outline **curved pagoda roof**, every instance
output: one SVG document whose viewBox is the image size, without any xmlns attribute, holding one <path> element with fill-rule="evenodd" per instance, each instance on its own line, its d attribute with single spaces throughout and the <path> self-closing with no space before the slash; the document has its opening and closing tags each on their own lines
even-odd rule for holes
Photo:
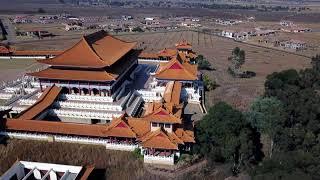
<svg viewBox="0 0 320 180">
<path fill-rule="evenodd" d="M 177 49 L 190 49 L 191 50 L 192 49 L 192 45 L 185 40 L 182 40 L 182 41 L 176 44 L 175 45 Z"/>
<path fill-rule="evenodd" d="M 102 30 L 92 34 L 82 37 L 81 40 L 72 47 L 59 55 L 51 59 L 39 60 L 39 62 L 55 66 L 75 67 L 94 68 L 102 68 L 110 66 L 116 62 L 129 52 L 129 51 L 135 47 L 136 43 L 134 42 L 127 42 L 114 37 L 110 35 L 105 31 Z"/>
<path fill-rule="evenodd" d="M 50 68 L 49 68 L 36 72 L 31 73 L 27 73 L 27 75 L 34 76 L 40 78 L 45 78 L 61 80 L 68 80 L 87 81 L 96 81 L 100 82 L 111 81 L 115 80 L 118 76 L 119 75 L 112 74 L 102 70 L 98 71 L 75 70 L 62 69 Z"/>
<path fill-rule="evenodd" d="M 159 79 L 178 80 L 195 80 L 198 78 L 197 75 L 197 65 L 193 65 L 188 63 L 189 62 L 183 62 L 183 59 L 182 61 L 179 53 L 178 56 L 174 58 L 172 58 L 169 62 L 160 64 L 159 68 L 156 73 L 155 76 L 155 77 Z"/>
</svg>

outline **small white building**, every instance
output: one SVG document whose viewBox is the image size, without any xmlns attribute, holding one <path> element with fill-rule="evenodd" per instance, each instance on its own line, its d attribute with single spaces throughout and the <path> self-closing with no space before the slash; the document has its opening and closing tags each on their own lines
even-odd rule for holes
<svg viewBox="0 0 320 180">
<path fill-rule="evenodd" d="M 283 21 L 279 21 L 281 22 L 279 23 L 281 26 L 288 27 L 294 26 L 294 22 L 285 20 L 281 20 Z"/>
<path fill-rule="evenodd" d="M 290 49 L 298 51 L 296 50 L 302 50 L 307 48 L 307 44 L 305 42 L 298 40 L 288 40 L 290 41 L 286 41 L 280 42 L 280 47 L 281 47 L 285 49 Z"/>
<path fill-rule="evenodd" d="M 228 38 L 232 38 L 232 40 L 235 36 L 236 32 L 231 30 L 225 30 L 221 32 L 221 36 Z"/>
<path fill-rule="evenodd" d="M 69 23 L 67 24 L 68 23 L 63 23 L 64 27 L 65 25 L 65 30 L 68 31 L 72 31 L 81 30 L 82 28 L 83 27 L 78 24 Z"/>
</svg>

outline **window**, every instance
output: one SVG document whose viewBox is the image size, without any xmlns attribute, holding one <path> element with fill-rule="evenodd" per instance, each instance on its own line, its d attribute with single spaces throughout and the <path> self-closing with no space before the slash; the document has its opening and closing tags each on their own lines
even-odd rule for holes
<svg viewBox="0 0 320 180">
<path fill-rule="evenodd" d="M 171 128 L 171 124 L 165 124 L 165 128 Z"/>
<path fill-rule="evenodd" d="M 152 123 L 152 127 L 157 127 L 157 123 Z"/>
<path fill-rule="evenodd" d="M 92 119 L 91 122 L 93 124 L 101 123 L 101 120 L 99 119 Z"/>
<path fill-rule="evenodd" d="M 164 127 L 164 123 L 160 123 L 159 126 L 163 128 Z"/>
</svg>

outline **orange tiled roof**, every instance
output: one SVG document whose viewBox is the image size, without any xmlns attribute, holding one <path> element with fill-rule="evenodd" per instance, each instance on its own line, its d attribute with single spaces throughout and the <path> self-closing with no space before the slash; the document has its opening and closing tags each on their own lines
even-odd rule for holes
<svg viewBox="0 0 320 180">
<path fill-rule="evenodd" d="M 106 131 L 106 125 L 100 125 L 72 123 L 61 122 L 53 121 L 39 120 L 17 119 L 7 119 L 6 124 L 6 129 L 13 130 L 17 130 L 34 132 L 51 133 L 57 134 L 78 135 L 84 136 L 103 137 L 107 137 L 109 136 L 105 133 Z"/>
<path fill-rule="evenodd" d="M 187 57 L 188 55 L 188 57 L 193 59 L 197 57 L 196 53 L 192 52 L 191 52 L 189 53 L 188 53 Z"/>
<path fill-rule="evenodd" d="M 145 58 L 154 59 L 158 59 L 159 57 L 160 56 L 156 53 L 152 53 L 142 52 L 139 54 L 139 58 Z"/>
<path fill-rule="evenodd" d="M 61 54 L 51 59 L 39 60 L 39 62 L 56 66 L 86 67 L 98 68 L 102 68 L 108 66 L 110 66 L 116 62 L 126 54 L 132 49 L 133 49 L 136 44 L 135 42 L 126 42 L 122 40 L 116 38 L 110 35 L 104 31 L 100 31 L 84 37 L 76 44 L 71 48 L 65 51 Z"/>
<path fill-rule="evenodd" d="M 49 87 L 45 90 L 41 96 L 37 101 L 37 102 L 25 110 L 21 113 L 19 115 L 18 119 L 32 119 L 39 115 L 41 113 L 46 109 L 52 104 L 59 94 L 62 88 L 58 87 L 54 85 L 54 86 Z"/>
<path fill-rule="evenodd" d="M 11 50 L 10 47 L 5 46 L 7 45 L 1 45 L 0 43 L 0 54 L 7 54 L 12 52 L 12 48 Z"/>
<path fill-rule="evenodd" d="M 95 168 L 94 165 L 91 165 L 87 166 L 81 170 L 80 174 L 78 176 L 80 175 L 81 176 L 76 178 L 80 180 L 85 180 L 89 179 L 89 177 L 94 169 Z"/>
<path fill-rule="evenodd" d="M 181 140 L 176 136 L 172 134 L 170 136 L 169 133 L 165 133 L 162 129 L 158 129 L 160 130 L 150 132 L 141 139 L 142 141 L 142 146 L 146 148 L 168 149 L 173 149 L 178 150 L 178 144 L 182 144 L 177 142 L 181 142 Z M 183 145 L 183 142 L 182 143 Z"/>
<path fill-rule="evenodd" d="M 158 56 L 165 57 L 173 57 L 177 55 L 177 50 L 175 49 L 164 49 L 158 52 Z"/>
<path fill-rule="evenodd" d="M 149 132 L 150 132 L 151 128 L 150 127 L 150 122 L 148 121 L 144 121 L 140 119 L 142 118 L 138 118 L 128 117 L 127 120 L 128 125 L 131 127 L 138 137 L 142 137 L 143 136 Z"/>
<path fill-rule="evenodd" d="M 180 118 L 175 116 L 171 112 L 164 108 L 163 104 L 162 106 L 158 107 L 151 113 L 149 114 L 147 114 L 140 119 L 142 119 L 151 122 L 168 123 L 172 123 L 172 124 L 176 123 L 181 124 L 182 122 Z M 156 104 L 155 104 L 150 104 L 153 105 L 155 108 Z"/>
<path fill-rule="evenodd" d="M 164 94 L 164 101 L 168 103 L 173 103 L 173 105 L 177 105 L 180 104 L 180 96 L 182 84 L 180 82 L 176 81 L 170 81 L 169 83 L 168 81 Z"/>
<path fill-rule="evenodd" d="M 192 49 L 192 45 L 185 40 L 182 41 L 176 44 L 175 45 L 177 49 Z"/>
<path fill-rule="evenodd" d="M 110 81 L 115 80 L 118 76 L 114 74 L 111 74 L 107 72 L 102 70 L 98 71 L 75 70 L 71 70 L 52 68 L 48 68 L 38 72 L 28 73 L 27 72 L 28 75 L 33 76 L 40 78 L 45 78 L 63 80 L 74 80 L 93 81 Z"/>
<path fill-rule="evenodd" d="M 183 142 L 195 143 L 194 136 L 194 132 L 190 130 L 185 130 L 182 128 L 177 128 L 175 131 L 175 133 L 179 139 L 180 138 Z"/>
<path fill-rule="evenodd" d="M 135 132 L 133 130 L 128 124 L 125 116 L 127 115 L 122 115 L 121 117 L 114 119 L 111 122 L 107 127 L 105 131 L 106 131 L 105 134 L 107 134 L 109 136 L 117 137 L 121 137 L 136 138 L 137 137 Z"/>
<path fill-rule="evenodd" d="M 169 61 L 170 62 L 165 63 L 161 63 L 159 68 L 155 75 L 156 78 L 163 79 L 182 80 L 196 80 L 197 78 L 197 67 L 196 65 L 192 65 L 188 63 L 182 63 L 176 58 L 174 58 Z"/>
</svg>

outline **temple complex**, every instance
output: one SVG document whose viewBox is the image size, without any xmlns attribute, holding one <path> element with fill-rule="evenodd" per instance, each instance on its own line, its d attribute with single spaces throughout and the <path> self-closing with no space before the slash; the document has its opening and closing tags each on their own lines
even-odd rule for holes
<svg viewBox="0 0 320 180">
<path fill-rule="evenodd" d="M 192 61 L 197 57 L 196 53 L 192 50 L 192 45 L 187 42 L 187 41 L 184 40 L 180 42 L 176 44 L 175 43 L 175 48 L 171 49 L 172 48 L 166 48 L 158 52 L 154 53 L 146 52 L 142 52 L 139 56 L 139 61 L 144 62 L 150 62 L 158 61 L 163 62 L 168 61 L 177 56 L 179 52 L 180 53 L 183 53 L 188 59 Z"/>
<path fill-rule="evenodd" d="M 81 143 L 102 145 L 109 149 L 131 151 L 139 148 L 144 158 L 144 162 L 169 165 L 173 165 L 181 153 L 188 152 L 195 142 L 193 130 L 193 123 L 184 113 L 185 108 L 189 103 L 201 106 L 201 98 L 203 91 L 201 76 L 197 70 L 197 66 L 189 55 L 192 51 L 191 45 L 185 42 L 176 45 L 176 54 L 166 61 L 145 64 L 139 61 L 141 54 L 140 50 L 135 49 L 135 43 L 121 40 L 112 36 L 103 30 L 83 37 L 79 42 L 69 49 L 54 57 L 38 61 L 45 67 L 35 72 L 31 72 L 21 79 L 4 85 L 0 87 L 0 100 L 5 98 L 6 102 L 0 109 L 6 110 L 5 128 L 0 134 L 13 138 L 31 139 L 51 141 Z"/>
</svg>

